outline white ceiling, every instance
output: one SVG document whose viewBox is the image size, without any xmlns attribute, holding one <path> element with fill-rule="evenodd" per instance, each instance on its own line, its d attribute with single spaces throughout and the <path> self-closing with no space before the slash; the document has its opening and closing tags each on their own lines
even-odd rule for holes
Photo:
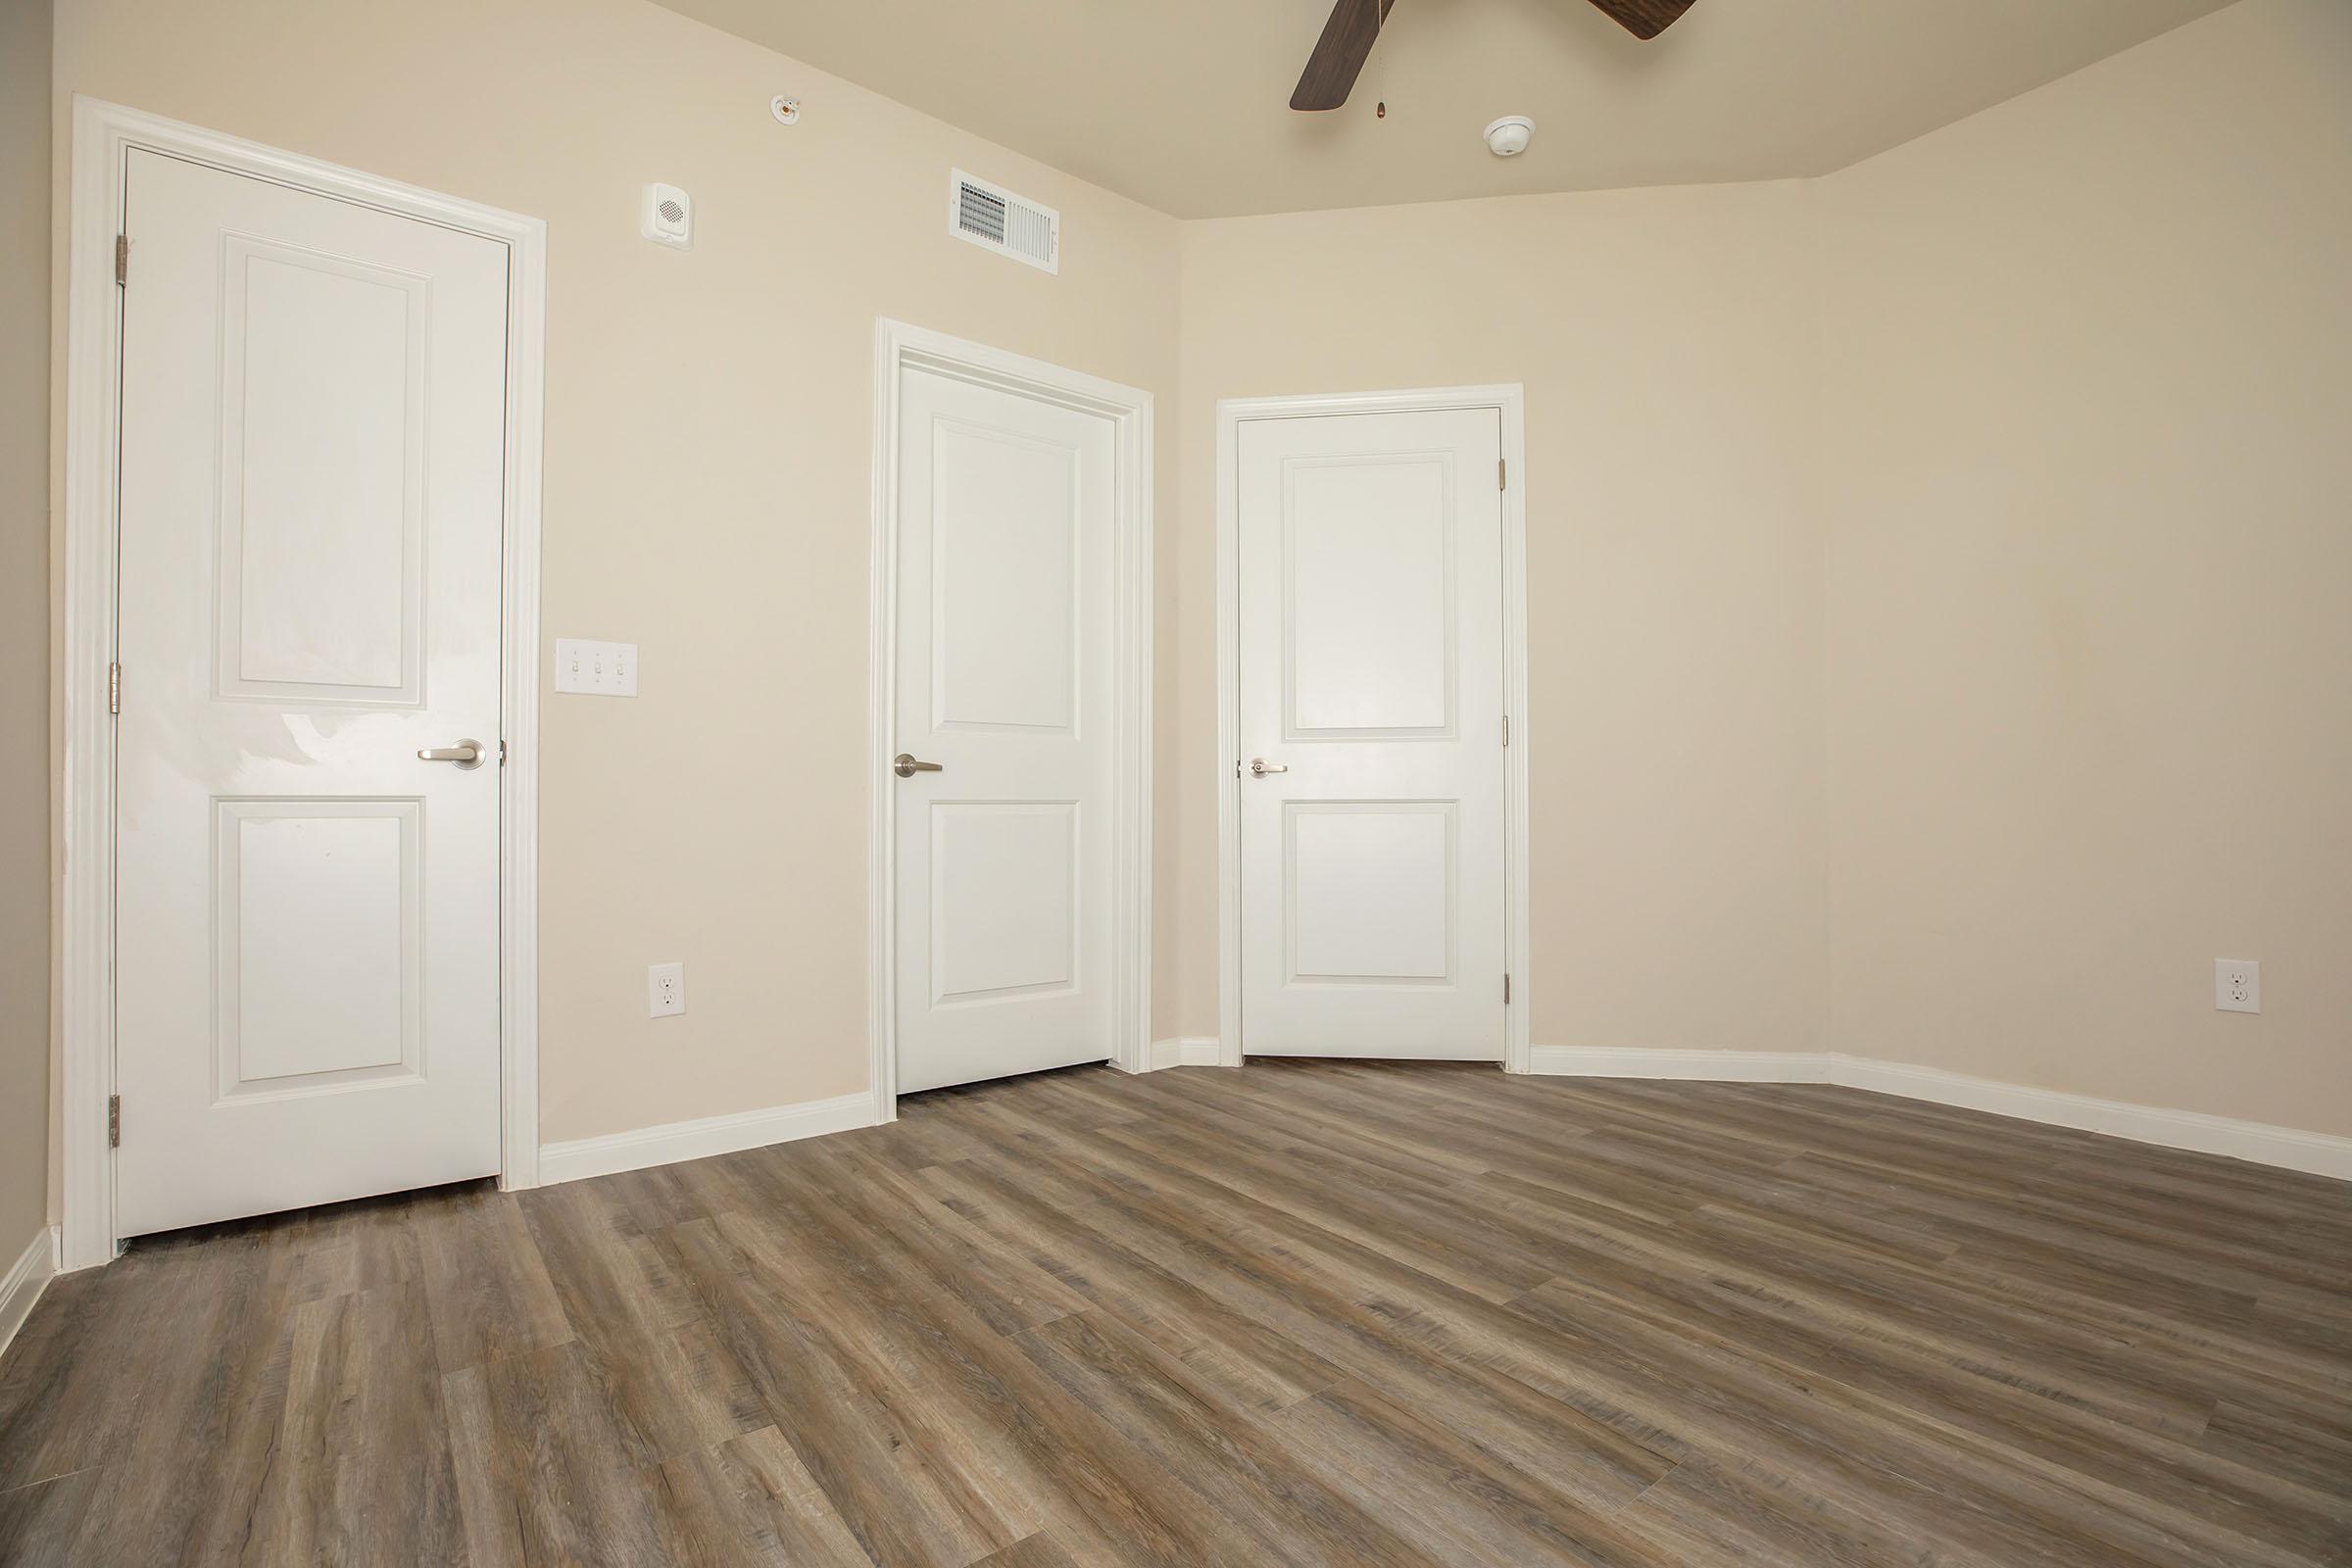
<svg viewBox="0 0 2352 1568">
<path fill-rule="evenodd" d="M 1320 116 L 1286 107 L 1332 0 L 662 0 L 674 10 L 775 49 L 1180 218 L 1208 217 L 1544 191 L 1812 175 L 1846 166 L 2221 8 L 2229 0 L 1700 0 L 1658 40 L 1642 44 L 1583 0 L 1399 0 L 1348 107 Z M 1489 120 L 1516 112 L 1537 120 L 1534 147 L 1515 161 L 1493 158 L 1480 137 Z"/>
</svg>

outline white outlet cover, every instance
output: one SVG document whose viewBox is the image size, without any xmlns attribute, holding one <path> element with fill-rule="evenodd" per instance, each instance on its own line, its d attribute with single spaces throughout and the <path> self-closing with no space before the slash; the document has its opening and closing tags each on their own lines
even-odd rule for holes
<svg viewBox="0 0 2352 1568">
<path fill-rule="evenodd" d="M 638 693 L 638 652 L 635 644 L 560 638 L 556 642 L 556 691 L 565 693 L 634 698 Z"/>
<path fill-rule="evenodd" d="M 651 964 L 648 971 L 649 1017 L 660 1017 L 680 1014 L 687 1010 L 683 965 L 682 961 Z"/>
<path fill-rule="evenodd" d="M 2217 958 L 2215 962 L 2215 1005 L 2218 1010 L 2258 1014 L 2261 1009 L 2259 961 Z"/>
</svg>

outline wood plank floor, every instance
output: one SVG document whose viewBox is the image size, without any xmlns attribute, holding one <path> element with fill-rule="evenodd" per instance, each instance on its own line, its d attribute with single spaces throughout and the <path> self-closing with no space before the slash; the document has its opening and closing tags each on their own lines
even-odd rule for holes
<svg viewBox="0 0 2352 1568">
<path fill-rule="evenodd" d="M 1112 1564 L 2078 1565 L 2352 1564 L 2352 1187 L 1835 1088 L 1510 1079 L 1490 1068 L 1262 1063 L 1130 1077 L 1091 1068 L 907 1100 L 896 1126 L 511 1196 L 475 1188 L 368 1202 L 144 1243 L 113 1266 L 56 1281 L 0 1367 L 0 1562 L 78 1564 Z"/>
</svg>

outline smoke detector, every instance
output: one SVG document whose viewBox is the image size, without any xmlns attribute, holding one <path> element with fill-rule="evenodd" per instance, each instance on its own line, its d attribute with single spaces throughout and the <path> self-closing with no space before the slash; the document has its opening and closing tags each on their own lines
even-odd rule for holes
<svg viewBox="0 0 2352 1568">
<path fill-rule="evenodd" d="M 1531 141 L 1535 126 L 1532 119 L 1524 116 L 1508 116 L 1494 120 L 1484 129 L 1484 139 L 1494 156 L 1505 158 L 1515 157 L 1525 151 Z"/>
</svg>

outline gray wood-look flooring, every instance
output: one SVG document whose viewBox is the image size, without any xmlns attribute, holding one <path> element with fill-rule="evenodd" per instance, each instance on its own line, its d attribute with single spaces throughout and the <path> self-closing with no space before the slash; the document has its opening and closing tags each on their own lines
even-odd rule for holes
<svg viewBox="0 0 2352 1568">
<path fill-rule="evenodd" d="M 1895 1564 L 1973 1568 L 2352 1564 L 2352 1187 L 1835 1088 L 1510 1079 L 1488 1067 L 1261 1063 L 1130 1078 L 1091 1068 L 907 1100 L 896 1126 L 510 1196 L 474 1188 L 379 1200 L 146 1242 L 111 1267 L 56 1281 L 0 1367 L 0 1559 L 9 1563 L 1067 1565 L 1151 1564 Z"/>
</svg>

